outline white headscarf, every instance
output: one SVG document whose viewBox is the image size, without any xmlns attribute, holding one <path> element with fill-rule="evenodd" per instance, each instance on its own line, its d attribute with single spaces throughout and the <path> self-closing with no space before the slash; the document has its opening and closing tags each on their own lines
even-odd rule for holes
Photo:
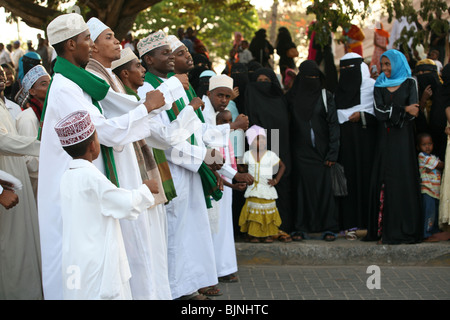
<svg viewBox="0 0 450 320">
<path fill-rule="evenodd" d="M 349 120 L 349 118 L 353 113 L 358 112 L 365 112 L 370 114 L 375 115 L 373 105 L 374 101 L 373 94 L 375 80 L 371 78 L 369 68 L 366 63 L 362 62 L 361 67 L 362 80 L 360 89 L 361 91 L 360 100 L 360 104 L 347 109 L 339 109 L 337 110 L 339 122 L 341 124 Z M 361 58 L 361 56 L 355 53 L 347 53 L 340 59 L 343 60 Z"/>
</svg>

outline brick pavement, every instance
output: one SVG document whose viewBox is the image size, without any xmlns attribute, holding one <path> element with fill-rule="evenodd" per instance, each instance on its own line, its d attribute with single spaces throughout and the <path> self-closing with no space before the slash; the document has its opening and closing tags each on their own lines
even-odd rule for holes
<svg viewBox="0 0 450 320">
<path fill-rule="evenodd" d="M 367 284 L 369 277 L 374 276 L 374 272 L 367 272 L 367 266 L 306 266 L 284 265 L 244 265 L 239 267 L 238 275 L 240 280 L 238 283 L 218 284 L 224 295 L 212 299 L 217 300 L 450 300 L 450 267 L 424 266 L 380 266 L 380 289 L 368 289 Z M 376 283 L 370 280 L 370 284 Z"/>
</svg>

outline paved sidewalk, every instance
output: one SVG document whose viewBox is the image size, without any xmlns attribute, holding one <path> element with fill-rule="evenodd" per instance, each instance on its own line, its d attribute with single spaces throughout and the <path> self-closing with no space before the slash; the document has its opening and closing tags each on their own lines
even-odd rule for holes
<svg viewBox="0 0 450 320">
<path fill-rule="evenodd" d="M 379 279 L 380 289 L 368 289 L 367 282 L 372 286 L 377 283 L 374 278 L 376 273 L 367 270 L 368 266 L 316 266 L 270 265 L 243 265 L 238 268 L 239 283 L 218 284 L 224 294 L 212 300 L 450 300 L 450 267 L 399 266 L 379 266 Z"/>
</svg>

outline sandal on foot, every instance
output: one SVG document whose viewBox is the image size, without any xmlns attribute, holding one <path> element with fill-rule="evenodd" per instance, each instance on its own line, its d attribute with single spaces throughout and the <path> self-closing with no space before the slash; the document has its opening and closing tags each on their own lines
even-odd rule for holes
<svg viewBox="0 0 450 320">
<path fill-rule="evenodd" d="M 199 293 L 206 296 L 220 296 L 223 294 L 220 290 L 220 289 L 215 286 L 210 286 L 208 287 L 202 288 L 198 290 Z"/>
<path fill-rule="evenodd" d="M 249 242 L 252 243 L 259 243 L 261 242 L 259 238 L 255 237 L 250 237 L 250 238 Z"/>
<path fill-rule="evenodd" d="M 346 239 L 349 240 L 357 240 L 358 238 L 355 231 L 348 231 L 345 236 Z"/>
<path fill-rule="evenodd" d="M 337 237 L 337 235 L 332 232 L 327 231 L 323 233 L 322 238 L 323 239 L 326 241 L 332 242 L 330 241 L 335 241 Z"/>
<path fill-rule="evenodd" d="M 272 237 L 275 240 L 279 240 L 281 242 L 291 242 L 292 240 L 291 236 L 285 232 L 280 230 L 278 234 Z"/>
<path fill-rule="evenodd" d="M 291 237 L 292 240 L 295 241 L 300 241 L 304 240 L 304 237 L 303 232 L 294 232 Z"/>
<path fill-rule="evenodd" d="M 232 274 L 229 275 L 217 278 L 219 279 L 219 282 L 226 283 L 233 283 L 238 282 L 238 279 L 236 275 Z"/>
<path fill-rule="evenodd" d="M 270 236 L 263 238 L 262 242 L 267 243 L 273 243 L 274 239 L 273 241 L 273 238 Z"/>
</svg>

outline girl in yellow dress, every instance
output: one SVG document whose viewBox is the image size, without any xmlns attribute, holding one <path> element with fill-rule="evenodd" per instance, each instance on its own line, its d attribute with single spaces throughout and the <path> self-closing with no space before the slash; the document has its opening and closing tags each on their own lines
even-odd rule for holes
<svg viewBox="0 0 450 320">
<path fill-rule="evenodd" d="M 246 136 L 251 150 L 245 152 L 241 169 L 252 175 L 254 179 L 254 183 L 248 187 L 244 195 L 246 201 L 241 211 L 239 222 L 241 232 L 248 233 L 251 242 L 273 242 L 272 236 L 278 235 L 279 230 L 278 228 L 281 224 L 281 219 L 276 204 L 276 200 L 278 196 L 277 192 L 274 186 L 279 182 L 285 170 L 285 166 L 277 154 L 267 149 L 266 130 L 258 126 L 254 125 L 247 130 Z M 273 176 L 278 166 L 278 171 L 274 179 Z"/>
</svg>

